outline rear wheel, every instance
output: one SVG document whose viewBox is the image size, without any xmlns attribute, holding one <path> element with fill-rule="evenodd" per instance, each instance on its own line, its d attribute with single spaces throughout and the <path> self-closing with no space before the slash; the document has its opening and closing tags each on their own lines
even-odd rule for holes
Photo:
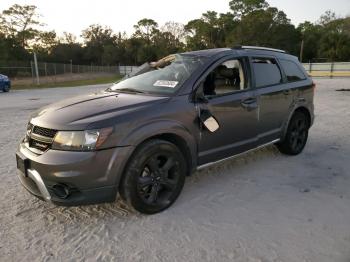
<svg viewBox="0 0 350 262">
<path fill-rule="evenodd" d="M 173 144 L 169 142 L 161 140 L 150 140 L 140 146 L 130 160 L 121 182 L 120 193 L 127 203 L 139 212 L 147 214 L 152 214 L 160 212 L 173 204 L 179 195 L 183 187 L 187 170 L 186 162 L 180 150 Z"/>
<path fill-rule="evenodd" d="M 308 136 L 309 125 L 308 120 L 305 114 L 301 112 L 295 112 L 289 124 L 285 138 L 283 141 L 278 143 L 277 146 L 280 151 L 285 154 L 292 155 L 296 155 L 302 152 L 306 144 Z"/>
</svg>

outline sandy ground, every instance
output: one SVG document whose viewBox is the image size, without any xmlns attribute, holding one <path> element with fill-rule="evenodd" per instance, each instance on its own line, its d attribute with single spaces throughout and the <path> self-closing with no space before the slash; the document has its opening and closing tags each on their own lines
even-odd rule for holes
<svg viewBox="0 0 350 262">
<path fill-rule="evenodd" d="M 316 109 L 316 121 L 310 132 L 310 138 L 305 150 L 300 156 L 292 157 L 281 155 L 272 145 L 244 156 L 201 171 L 188 178 L 184 189 L 177 202 L 165 212 L 152 216 L 145 216 L 130 212 L 121 202 L 72 208 L 56 207 L 36 199 L 24 190 L 17 179 L 14 155 L 17 143 L 24 132 L 28 116 L 34 109 L 62 98 L 99 89 L 106 86 L 49 89 L 0 93 L 0 145 L 1 151 L 0 176 L 0 261 L 7 261 L 242 261 L 246 262 L 309 261 L 321 262 L 350 261 L 350 92 L 335 92 L 339 88 L 350 88 L 350 79 L 317 80 Z"/>
</svg>

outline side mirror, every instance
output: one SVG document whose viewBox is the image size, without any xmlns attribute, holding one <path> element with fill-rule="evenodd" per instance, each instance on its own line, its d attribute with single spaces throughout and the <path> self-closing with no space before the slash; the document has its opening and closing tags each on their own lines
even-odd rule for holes
<svg viewBox="0 0 350 262">
<path fill-rule="evenodd" d="M 212 115 L 209 110 L 204 109 L 201 109 L 200 114 L 200 119 L 203 124 L 209 131 L 213 133 L 219 129 L 219 124 L 215 118 Z"/>
</svg>

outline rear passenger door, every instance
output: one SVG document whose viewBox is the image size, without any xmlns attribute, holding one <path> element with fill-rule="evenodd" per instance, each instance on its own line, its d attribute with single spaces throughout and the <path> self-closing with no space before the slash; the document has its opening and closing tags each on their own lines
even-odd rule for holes
<svg viewBox="0 0 350 262">
<path fill-rule="evenodd" d="M 254 84 L 259 108 L 258 117 L 258 144 L 264 144 L 276 139 L 280 138 L 282 127 L 293 101 L 293 95 L 288 85 L 284 85 L 285 82 L 279 62 L 274 56 L 255 56 L 251 58 L 251 66 L 253 73 Z"/>
</svg>

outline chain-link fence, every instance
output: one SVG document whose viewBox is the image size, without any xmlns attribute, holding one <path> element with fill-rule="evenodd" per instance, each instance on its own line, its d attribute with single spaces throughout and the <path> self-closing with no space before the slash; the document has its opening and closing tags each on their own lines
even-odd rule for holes
<svg viewBox="0 0 350 262">
<path fill-rule="evenodd" d="M 119 66 L 107 66 L 85 65 L 81 65 L 58 63 L 54 63 L 38 62 L 38 72 L 39 76 L 50 76 L 62 74 L 70 74 L 91 73 L 112 73 L 119 74 Z M 36 75 L 34 62 L 30 61 L 31 62 L 13 62 L 4 64 L 0 62 L 0 73 L 8 76 L 12 78 L 35 77 Z"/>
<path fill-rule="evenodd" d="M 120 75 L 119 66 L 107 66 L 85 65 L 76 65 L 71 63 L 67 64 L 63 63 L 56 63 L 38 62 L 36 67 L 35 63 L 31 61 L 27 62 L 15 61 L 17 62 L 12 62 L 0 63 L 0 73 L 9 76 L 14 83 L 26 85 L 24 84 L 36 83 L 34 84 L 43 83 L 51 83 L 68 81 L 75 80 L 81 80 L 98 78 L 102 75 Z"/>
<path fill-rule="evenodd" d="M 119 71 L 120 75 L 124 75 L 122 76 L 126 75 L 130 74 L 130 73 L 138 68 L 138 66 L 132 66 L 120 65 L 119 67 Z"/>
<path fill-rule="evenodd" d="M 120 65 L 116 66 L 77 65 L 70 63 L 58 63 L 38 62 L 36 71 L 35 63 L 31 61 L 27 62 L 23 62 L 19 61 L 10 63 L 8 62 L 5 63 L 0 61 L 0 73 L 9 76 L 14 83 L 20 85 L 25 85 L 43 83 L 56 83 L 68 81 L 94 79 L 107 75 L 127 75 L 137 68 L 137 66 Z M 333 63 L 307 63 L 303 64 L 307 72 L 314 77 L 350 77 L 350 62 L 335 62 Z"/>
</svg>

